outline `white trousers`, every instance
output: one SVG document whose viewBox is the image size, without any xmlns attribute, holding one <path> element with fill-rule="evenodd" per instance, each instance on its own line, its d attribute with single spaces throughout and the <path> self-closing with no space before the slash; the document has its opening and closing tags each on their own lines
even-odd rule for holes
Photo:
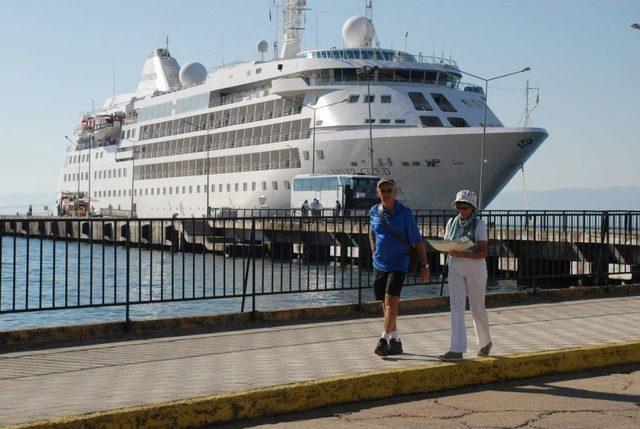
<svg viewBox="0 0 640 429">
<path fill-rule="evenodd" d="M 479 347 L 483 347 L 491 341 L 488 314 L 485 307 L 485 301 L 487 274 L 486 263 L 484 259 L 475 260 L 451 257 L 450 261 L 448 278 L 451 314 L 451 351 L 465 353 L 467 349 L 467 338 L 464 319 L 466 299 L 467 295 L 474 323 L 476 338 Z"/>
</svg>

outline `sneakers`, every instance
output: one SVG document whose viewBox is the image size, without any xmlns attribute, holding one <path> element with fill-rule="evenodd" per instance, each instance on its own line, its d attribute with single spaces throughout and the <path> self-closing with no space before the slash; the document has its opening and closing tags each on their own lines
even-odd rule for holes
<svg viewBox="0 0 640 429">
<path fill-rule="evenodd" d="M 376 355 L 384 357 L 385 356 L 389 355 L 389 351 L 390 351 L 388 342 L 385 338 L 380 338 L 374 351 Z"/>
<path fill-rule="evenodd" d="M 492 343 L 490 340 L 490 342 L 479 350 L 477 354 L 478 357 L 488 357 L 491 349 L 492 347 Z"/>
<path fill-rule="evenodd" d="M 389 342 L 389 353 L 387 354 L 391 355 L 402 354 L 403 352 L 402 343 L 400 339 L 396 340 L 392 338 Z"/>
<path fill-rule="evenodd" d="M 449 351 L 444 354 L 438 356 L 439 360 L 448 362 L 455 361 L 459 361 L 463 359 L 463 354 L 464 353 L 458 352 Z"/>
</svg>

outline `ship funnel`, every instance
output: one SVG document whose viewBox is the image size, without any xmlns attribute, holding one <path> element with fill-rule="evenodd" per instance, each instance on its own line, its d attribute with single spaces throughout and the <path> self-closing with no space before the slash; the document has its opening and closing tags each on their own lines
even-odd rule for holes
<svg viewBox="0 0 640 429">
<path fill-rule="evenodd" d="M 138 96 L 144 96 L 160 91 L 165 92 L 178 90 L 181 86 L 179 75 L 180 68 L 178 63 L 169 53 L 167 49 L 155 49 L 149 56 L 144 64 L 137 90 Z"/>
<path fill-rule="evenodd" d="M 306 9 L 306 0 L 287 0 L 283 10 L 284 19 L 283 20 L 283 31 L 284 39 L 281 54 L 281 58 L 286 59 L 294 58 L 301 50 L 302 39 L 300 31 L 305 29 L 302 26 L 304 18 L 303 13 Z"/>
</svg>

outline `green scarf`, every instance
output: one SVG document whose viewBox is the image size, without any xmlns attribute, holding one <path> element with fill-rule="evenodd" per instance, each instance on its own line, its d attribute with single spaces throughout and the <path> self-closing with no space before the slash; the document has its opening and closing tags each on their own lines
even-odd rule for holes
<svg viewBox="0 0 640 429">
<path fill-rule="evenodd" d="M 444 237 L 451 240 L 453 240 L 466 236 L 472 241 L 476 244 L 476 229 L 478 217 L 476 210 L 466 219 L 462 219 L 459 214 L 454 218 L 451 224 L 448 237 Z"/>
</svg>

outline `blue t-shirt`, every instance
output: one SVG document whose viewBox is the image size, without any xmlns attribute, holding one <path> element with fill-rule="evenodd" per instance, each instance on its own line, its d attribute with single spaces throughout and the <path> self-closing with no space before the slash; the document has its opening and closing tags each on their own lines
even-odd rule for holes
<svg viewBox="0 0 640 429">
<path fill-rule="evenodd" d="M 370 226 L 371 230 L 375 236 L 375 251 L 373 257 L 373 266 L 378 270 L 386 272 L 397 271 L 407 272 L 409 264 L 409 256 L 407 250 L 403 244 L 389 229 L 378 213 L 378 206 L 377 204 L 370 209 Z M 397 201 L 396 200 L 393 212 L 385 210 L 383 214 L 387 220 L 397 232 L 405 237 L 410 245 L 414 245 L 423 241 L 415 219 L 410 209 Z"/>
</svg>

